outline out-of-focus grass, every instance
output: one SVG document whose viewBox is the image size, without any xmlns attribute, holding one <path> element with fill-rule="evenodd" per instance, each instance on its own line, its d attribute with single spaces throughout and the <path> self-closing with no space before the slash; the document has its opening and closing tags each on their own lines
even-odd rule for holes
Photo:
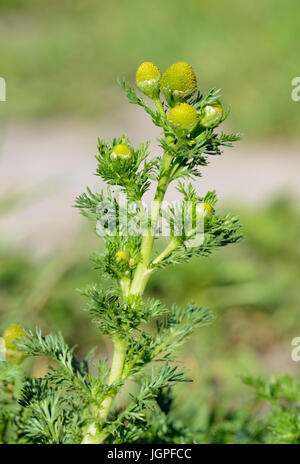
<svg viewBox="0 0 300 464">
<path fill-rule="evenodd" d="M 239 213 L 243 222 L 246 239 L 241 243 L 218 252 L 209 258 L 195 260 L 189 265 L 171 267 L 154 275 L 150 283 L 148 293 L 170 305 L 174 302 L 183 304 L 192 299 L 211 308 L 217 317 L 212 327 L 199 330 L 184 347 L 181 356 L 183 364 L 195 380 L 192 384 L 182 385 L 177 390 L 174 412 L 175 418 L 200 430 L 206 430 L 208 425 L 215 425 L 217 438 L 219 425 L 228 417 L 232 426 L 241 429 L 239 411 L 246 416 L 249 411 L 241 407 L 250 393 L 238 376 L 247 373 L 266 376 L 272 372 L 296 372 L 297 365 L 290 360 L 291 340 L 300 333 L 299 307 L 300 303 L 299 280 L 300 243 L 298 239 L 300 224 L 300 215 L 292 201 L 282 198 L 266 207 L 247 209 L 241 207 Z M 21 323 L 28 327 L 40 325 L 45 333 L 51 330 L 61 330 L 70 344 L 78 344 L 81 348 L 76 352 L 83 357 L 91 346 L 98 345 L 105 356 L 109 351 L 105 339 L 100 339 L 96 330 L 91 324 L 87 314 L 82 311 L 85 301 L 74 290 L 88 283 L 99 281 L 100 277 L 92 268 L 86 256 L 100 246 L 99 240 L 95 235 L 93 241 L 91 230 L 84 229 L 62 253 L 41 262 L 33 262 L 27 252 L 0 247 L 0 332 L 11 322 Z"/>
<path fill-rule="evenodd" d="M 220 2 L 189 0 L 185 2 L 174 0 L 143 2 L 136 0 L 125 2 L 118 0 L 107 2 L 91 0 L 2 0 L 0 4 L 0 31 L 1 76 L 7 80 L 7 102 L 1 105 L 1 115 L 24 119 L 54 116 L 93 117 L 104 114 L 109 108 L 116 111 L 120 104 L 120 93 L 115 85 L 117 76 L 124 75 L 133 81 L 135 69 L 141 61 L 153 60 L 163 69 L 173 62 L 184 59 L 192 63 L 198 75 L 200 89 L 207 91 L 213 86 L 223 88 L 225 105 L 232 104 L 231 122 L 235 128 L 250 136 L 287 135 L 297 135 L 300 121 L 299 105 L 291 100 L 291 79 L 299 74 L 299 27 L 300 3 L 296 0 L 287 2 L 270 0 L 249 2 L 237 2 L 233 0 L 224 0 Z"/>
</svg>

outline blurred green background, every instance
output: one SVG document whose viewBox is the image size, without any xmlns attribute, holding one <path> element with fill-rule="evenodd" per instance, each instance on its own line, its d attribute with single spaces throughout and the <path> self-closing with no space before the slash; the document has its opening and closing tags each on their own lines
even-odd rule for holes
<svg viewBox="0 0 300 464">
<path fill-rule="evenodd" d="M 231 104 L 230 127 L 243 133 L 247 143 L 274 145 L 279 138 L 284 148 L 292 141 L 299 145 L 300 105 L 291 100 L 291 79 L 300 74 L 299 53 L 299 33 L 300 3 L 294 0 L 288 2 L 272 0 L 245 2 L 226 0 L 219 2 L 188 0 L 142 1 L 50 0 L 0 0 L 0 74 L 7 81 L 7 102 L 0 104 L 0 117 L 3 135 L 6 127 L 26 123 L 33 133 L 40 123 L 50 124 L 49 119 L 58 120 L 63 132 L 65 122 L 76 120 L 76 132 L 81 125 L 85 129 L 95 121 L 114 120 L 126 103 L 116 83 L 117 76 L 125 76 L 133 83 L 136 66 L 147 59 L 156 62 L 162 70 L 177 60 L 188 60 L 195 68 L 200 89 L 206 92 L 212 87 L 222 87 L 226 106 Z M 210 259 L 194 260 L 190 266 L 182 265 L 157 274 L 150 282 L 148 293 L 168 303 L 184 303 L 191 299 L 211 308 L 217 316 L 214 326 L 197 332 L 184 348 L 181 358 L 196 382 L 177 388 L 175 415 L 181 420 L 201 429 L 210 421 L 217 425 L 232 411 L 237 411 L 252 394 L 238 376 L 246 373 L 266 375 L 281 372 L 299 373 L 299 365 L 291 360 L 291 339 L 300 335 L 299 245 L 300 213 L 297 198 L 278 194 L 273 199 L 260 198 L 255 204 L 223 202 L 222 207 L 238 213 L 244 226 L 245 242 L 218 252 Z M 7 232 L 0 232 L 0 333 L 10 322 L 19 322 L 28 327 L 39 325 L 44 331 L 61 330 L 70 344 L 79 344 L 78 355 L 82 356 L 94 345 L 100 345 L 102 357 L 111 351 L 109 340 L 101 339 L 82 309 L 86 301 L 74 290 L 100 278 L 92 268 L 87 256 L 102 245 L 83 219 L 60 248 L 37 257 L 33 250 L 39 246 L 39 242 L 18 245 Z M 0 223 L 23 204 L 25 190 L 16 196 L 21 186 L 12 177 L 9 191 L 3 193 L 0 203 Z M 265 181 L 270 181 L 279 158 L 270 157 Z M 34 367 L 34 374 L 41 375 L 45 366 L 44 360 L 39 360 Z M 26 139 L 18 156 L 27 156 Z M 56 165 L 49 166 L 49 177 L 56 174 Z M 18 167 L 12 155 L 11 161 L 17 173 Z M 252 179 L 248 189 L 254 189 L 256 181 Z M 49 141 L 53 134 L 49 125 Z"/>
<path fill-rule="evenodd" d="M 127 1 L 71 0 L 0 0 L 0 42 L 1 72 L 7 81 L 9 103 L 4 113 L 13 118 L 32 118 L 66 116 L 74 118 L 92 118 L 110 109 L 116 110 L 120 104 L 116 94 L 116 77 L 121 75 L 133 80 L 136 67 L 143 61 L 154 61 L 163 70 L 175 61 L 187 60 L 195 67 L 200 89 L 207 92 L 212 86 L 223 89 L 225 104 L 232 104 L 231 122 L 234 128 L 250 136 L 285 136 L 297 134 L 300 120 L 300 111 L 290 97 L 292 78 L 299 75 L 299 28 L 300 6 L 298 1 L 269 0 L 246 2 L 227 0 L 213 4 L 208 0 L 172 0 L 145 2 L 134 0 Z"/>
</svg>

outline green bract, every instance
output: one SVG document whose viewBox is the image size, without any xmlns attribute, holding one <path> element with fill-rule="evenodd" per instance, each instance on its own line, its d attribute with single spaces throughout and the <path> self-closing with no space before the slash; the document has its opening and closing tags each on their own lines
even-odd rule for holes
<svg viewBox="0 0 300 464">
<path fill-rule="evenodd" d="M 218 101 L 214 102 L 216 103 L 209 104 L 204 107 L 201 113 L 199 120 L 200 123 L 202 127 L 208 128 L 217 126 L 220 122 L 223 116 L 223 109 L 222 104 Z"/>
<path fill-rule="evenodd" d="M 185 101 L 189 97 L 193 95 L 197 88 L 197 80 L 193 69 L 187 62 L 183 61 L 174 64 L 167 69 L 163 75 L 161 79 L 161 87 L 166 98 L 169 104 L 172 106 L 177 103 Z"/>
</svg>

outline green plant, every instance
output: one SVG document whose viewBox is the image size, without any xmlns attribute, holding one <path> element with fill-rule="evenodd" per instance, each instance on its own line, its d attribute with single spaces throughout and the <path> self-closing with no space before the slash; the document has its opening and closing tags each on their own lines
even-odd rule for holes
<svg viewBox="0 0 300 464">
<path fill-rule="evenodd" d="M 254 388 L 257 399 L 269 406 L 268 411 L 263 420 L 264 429 L 263 440 L 264 443 L 286 444 L 300 444 L 300 438 L 299 422 L 300 418 L 300 384 L 299 379 L 295 379 L 288 375 L 282 375 L 277 377 L 272 377 L 265 380 L 259 377 L 254 377 L 248 376 L 243 378 L 244 383 Z"/>
<path fill-rule="evenodd" d="M 46 356 L 51 362 L 47 376 L 37 379 L 28 377 L 20 366 L 13 366 L 9 361 L 0 363 L 3 411 L 1 432 L 3 441 L 23 441 L 33 443 L 110 443 L 167 441 L 176 442 L 191 442 L 192 432 L 173 423 L 168 413 L 171 405 L 170 388 L 177 383 L 191 381 L 175 360 L 177 348 L 197 328 L 209 325 L 214 318 L 207 308 L 191 303 L 182 308 L 175 304 L 169 309 L 158 300 L 143 297 L 150 276 L 157 270 L 172 264 L 187 262 L 194 256 L 203 257 L 210 255 L 213 250 L 241 239 L 240 224 L 237 218 L 228 214 L 223 217 L 216 215 L 216 192 L 212 191 L 200 196 L 188 180 L 200 177 L 202 168 L 207 165 L 209 156 L 220 155 L 222 146 L 230 146 L 240 135 L 216 133 L 216 123 L 221 124 L 228 113 L 206 125 L 201 124 L 201 116 L 206 107 L 218 105 L 220 91 L 212 89 L 206 96 L 196 91 L 196 77 L 190 65 L 183 62 L 170 67 L 162 77 L 168 105 L 160 100 L 158 68 L 150 63 L 143 63 L 137 72 L 137 84 L 152 100 L 153 105 L 137 95 L 131 86 L 124 80 L 119 80 L 130 102 L 139 105 L 150 115 L 154 124 L 162 129 L 162 136 L 158 139 L 163 152 L 162 156 L 150 157 L 148 142 L 134 149 L 127 137 L 123 135 L 110 141 L 99 140 L 96 172 L 109 186 L 106 192 L 94 193 L 89 189 L 77 198 L 76 205 L 83 215 L 96 222 L 96 230 L 105 242 L 104 250 L 93 254 L 91 258 L 96 268 L 109 279 L 109 287 L 105 291 L 93 283 L 80 292 L 88 299 L 87 309 L 100 332 L 110 337 L 115 348 L 110 366 L 107 360 L 96 360 L 92 351 L 83 361 L 78 361 L 60 333 L 43 336 L 39 329 L 33 332 L 29 330 L 14 342 L 26 357 Z M 131 389 L 125 408 L 113 408 L 114 400 L 128 379 L 134 380 L 137 386 Z M 177 189 L 182 198 L 182 202 L 166 206 L 163 202 L 167 189 L 172 182 L 177 182 Z M 167 226 L 166 246 L 159 254 L 155 251 L 155 239 L 162 222 Z M 150 214 L 142 201 L 152 184 L 157 184 Z M 126 204 L 118 197 L 120 192 L 126 199 Z"/>
</svg>

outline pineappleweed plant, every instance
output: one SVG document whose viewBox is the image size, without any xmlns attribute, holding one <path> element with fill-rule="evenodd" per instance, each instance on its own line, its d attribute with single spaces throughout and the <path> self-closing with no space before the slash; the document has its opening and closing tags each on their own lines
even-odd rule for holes
<svg viewBox="0 0 300 464">
<path fill-rule="evenodd" d="M 76 205 L 84 215 L 95 222 L 97 231 L 106 244 L 103 250 L 95 252 L 91 257 L 96 269 L 109 279 L 109 284 L 104 290 L 93 284 L 80 292 L 88 298 L 87 309 L 100 332 L 111 338 L 114 350 L 111 364 L 106 359 L 95 361 L 91 352 L 85 361 L 78 361 L 59 333 L 43 336 L 39 328 L 34 332 L 14 328 L 15 337 L 9 339 L 10 359 L 0 364 L 1 379 L 5 379 L 4 395 L 11 395 L 11 384 L 17 383 L 19 387 L 13 395 L 14 415 L 7 413 L 3 419 L 6 423 L 2 439 L 33 443 L 125 443 L 162 441 L 167 442 L 190 442 L 191 436 L 185 428 L 179 429 L 171 422 L 167 407 L 170 388 L 177 383 L 190 380 L 176 362 L 175 355 L 178 347 L 197 328 L 209 325 L 213 319 L 211 311 L 191 302 L 185 307 L 173 306 L 168 308 L 158 300 L 143 297 L 147 283 L 154 272 L 167 266 L 189 261 L 193 256 L 206 257 L 215 249 L 241 240 L 240 225 L 237 218 L 228 214 L 221 218 L 216 211 L 216 194 L 213 190 L 199 196 L 191 181 L 199 178 L 210 157 L 220 155 L 222 147 L 230 146 L 239 139 L 239 134 L 226 134 L 216 130 L 228 115 L 219 100 L 220 91 L 213 89 L 205 95 L 197 90 L 197 80 L 193 69 L 187 62 L 178 62 L 169 67 L 162 76 L 158 67 L 154 63 L 146 62 L 140 65 L 136 73 L 137 87 L 148 99 L 138 96 L 133 88 L 124 80 L 119 80 L 130 103 L 141 106 L 161 130 L 161 136 L 158 140 L 163 156 L 150 157 L 148 142 L 134 149 L 125 134 L 110 141 L 99 139 L 96 174 L 104 180 L 108 187 L 105 191 L 93 192 L 89 189 L 76 199 Z M 56 362 L 45 377 L 39 379 L 27 377 L 20 364 L 23 357 L 43 355 Z M 139 387 L 133 388 L 124 407 L 120 409 L 113 408 L 115 398 L 129 378 L 134 380 Z M 164 198 L 170 183 L 175 183 L 182 201 L 165 206 Z M 165 249 L 156 250 L 155 241 L 162 220 L 168 225 Z M 142 200 L 153 183 L 155 187 L 154 200 L 149 211 Z M 126 205 L 119 200 L 119 194 L 126 198 Z"/>
</svg>

